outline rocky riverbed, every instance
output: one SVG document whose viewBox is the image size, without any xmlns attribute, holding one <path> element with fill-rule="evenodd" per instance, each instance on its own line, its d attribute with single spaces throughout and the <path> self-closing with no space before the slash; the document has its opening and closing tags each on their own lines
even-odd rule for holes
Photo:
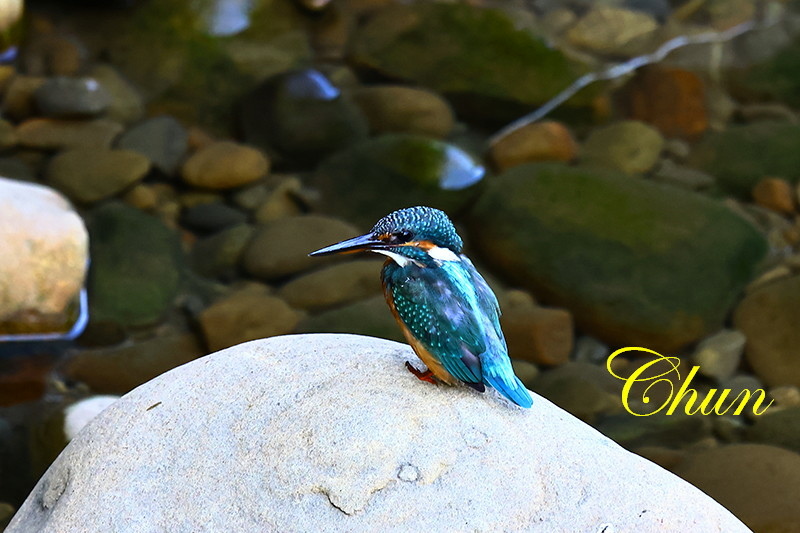
<svg viewBox="0 0 800 533">
<path fill-rule="evenodd" d="M 797 2 L 724 1 L 498 2 L 400 4 L 387 0 L 346 0 L 318 3 L 268 2 L 134 2 L 130 5 L 62 7 L 31 1 L 18 59 L 0 67 L 0 237 L 9 252 L 0 255 L 0 362 L 0 472 L 0 521 L 11 515 L 64 445 L 64 409 L 87 396 L 123 394 L 182 363 L 246 341 L 292 333 L 353 333 L 403 341 L 380 292 L 380 261 L 369 257 L 307 258 L 307 252 L 365 231 L 386 212 L 411 205 L 428 205 L 448 211 L 466 242 L 466 249 L 499 296 L 510 354 L 525 385 L 627 447 L 690 480 L 757 531 L 800 523 L 794 503 L 800 493 L 800 216 L 799 9 Z M 765 389 L 773 404 L 765 415 L 634 417 L 622 405 L 623 384 L 605 368 L 606 356 L 621 346 L 642 346 L 679 358 L 681 375 L 700 365 L 692 386 L 700 391 Z M 687 46 L 624 77 L 590 84 L 543 119 L 498 136 L 500 128 L 547 102 L 581 76 L 651 53 L 673 38 L 725 31 L 753 20 L 763 24 L 727 42 Z M 11 342 L 14 335 L 67 329 L 77 318 L 81 285 L 88 289 L 88 327 L 75 341 Z M 614 370 L 624 377 L 635 373 L 647 359 L 628 352 L 615 359 Z M 670 390 L 652 388 L 652 399 L 663 402 Z"/>
</svg>

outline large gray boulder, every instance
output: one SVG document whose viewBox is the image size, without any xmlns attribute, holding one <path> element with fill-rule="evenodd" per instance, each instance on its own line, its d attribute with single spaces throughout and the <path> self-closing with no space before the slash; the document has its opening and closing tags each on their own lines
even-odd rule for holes
<svg viewBox="0 0 800 533">
<path fill-rule="evenodd" d="M 104 411 L 74 439 L 39 482 L 9 526 L 7 533 L 82 531 L 124 532 L 355 531 L 606 531 L 745 532 L 749 530 L 730 513 L 699 490 L 652 463 L 629 452 L 539 396 L 531 409 L 516 408 L 493 393 L 482 395 L 466 388 L 438 387 L 419 381 L 405 370 L 403 362 L 415 357 L 408 346 L 384 340 L 348 335 L 317 334 L 278 337 L 242 344 L 183 365 L 135 389 Z"/>
</svg>

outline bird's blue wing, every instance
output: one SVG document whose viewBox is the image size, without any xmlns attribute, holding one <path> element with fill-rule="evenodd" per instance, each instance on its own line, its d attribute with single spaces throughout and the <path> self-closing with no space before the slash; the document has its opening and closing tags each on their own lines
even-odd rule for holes
<svg viewBox="0 0 800 533">
<path fill-rule="evenodd" d="M 465 383 L 487 383 L 519 405 L 529 407 L 532 402 L 525 388 L 514 375 L 507 354 L 507 349 L 499 322 L 499 307 L 494 294 L 466 257 L 461 256 L 461 261 L 444 262 L 440 268 L 404 268 L 391 266 L 384 271 L 384 282 L 391 294 L 397 314 L 414 337 L 420 341 L 451 375 Z"/>
</svg>

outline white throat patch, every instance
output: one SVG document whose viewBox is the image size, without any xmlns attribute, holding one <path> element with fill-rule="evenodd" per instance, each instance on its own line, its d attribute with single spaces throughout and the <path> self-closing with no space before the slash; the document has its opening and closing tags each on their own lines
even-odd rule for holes
<svg viewBox="0 0 800 533">
<path fill-rule="evenodd" d="M 461 261 L 458 255 L 448 248 L 436 246 L 433 246 L 427 250 L 428 255 L 432 258 L 438 261 L 448 261 L 452 262 L 457 261 Z"/>
</svg>

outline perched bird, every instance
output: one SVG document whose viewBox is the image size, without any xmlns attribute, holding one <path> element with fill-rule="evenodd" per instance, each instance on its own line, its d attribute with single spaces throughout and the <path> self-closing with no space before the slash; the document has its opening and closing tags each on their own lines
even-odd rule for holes
<svg viewBox="0 0 800 533">
<path fill-rule="evenodd" d="M 370 251 L 388 256 L 381 274 L 385 297 L 406 338 L 418 356 L 429 368 L 422 373 L 406 361 L 407 368 L 420 379 L 434 383 L 438 381 L 453 385 L 461 382 L 483 393 L 485 385 L 490 385 L 511 401 L 525 408 L 532 406 L 531 395 L 515 375 L 508 356 L 506 343 L 499 323 L 500 309 L 495 295 L 467 257 L 461 254 L 462 241 L 445 212 L 428 207 L 412 207 L 396 211 L 379 220 L 369 233 L 321 249 L 308 255 L 317 256 L 360 251 Z"/>
</svg>

